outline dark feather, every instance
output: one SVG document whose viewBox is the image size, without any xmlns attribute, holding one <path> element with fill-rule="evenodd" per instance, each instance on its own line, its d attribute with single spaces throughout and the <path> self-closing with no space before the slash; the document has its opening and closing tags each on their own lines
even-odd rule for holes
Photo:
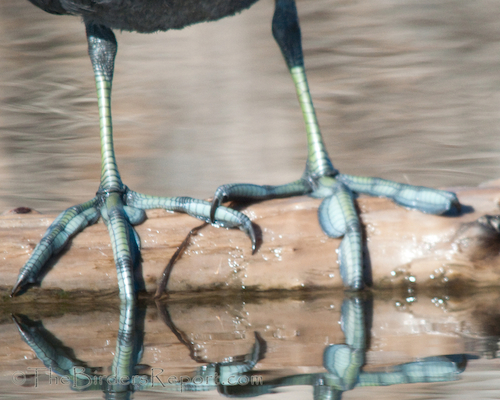
<svg viewBox="0 0 500 400">
<path fill-rule="evenodd" d="M 47 12 L 54 14 L 60 14 L 81 15 L 85 21 L 106 26 L 113 29 L 148 33 L 173 29 L 179 29 L 192 24 L 216 20 L 233 15 L 251 6 L 256 0 L 28 0 L 32 3 Z"/>
</svg>

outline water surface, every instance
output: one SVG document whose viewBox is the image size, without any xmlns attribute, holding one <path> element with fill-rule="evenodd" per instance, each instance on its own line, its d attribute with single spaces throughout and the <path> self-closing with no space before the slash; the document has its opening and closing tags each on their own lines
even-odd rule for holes
<svg viewBox="0 0 500 400">
<path fill-rule="evenodd" d="M 362 399 L 494 399 L 500 397 L 498 350 L 500 331 L 497 323 L 499 299 L 497 293 L 478 293 L 468 297 L 431 293 L 408 293 L 345 295 L 341 292 L 327 293 L 318 292 L 287 295 L 233 296 L 220 297 L 205 295 L 188 298 L 171 298 L 168 302 L 140 303 L 138 307 L 126 307 L 109 298 L 102 305 L 74 299 L 61 300 L 56 306 L 41 299 L 29 309 L 19 304 L 4 305 L 0 311 L 1 394 L 6 398 L 60 398 L 79 399 L 110 398 L 165 399 L 220 398 L 220 394 L 268 399 Z M 114 386 L 112 395 L 109 386 L 100 384 L 88 385 L 88 379 L 106 381 L 118 375 L 143 380 L 135 388 Z M 78 383 L 68 371 L 74 366 L 81 369 L 81 379 Z"/>
<path fill-rule="evenodd" d="M 346 173 L 372 175 L 410 183 L 446 187 L 477 184 L 500 176 L 498 140 L 500 121 L 500 24 L 498 3 L 490 1 L 353 1 L 298 1 L 307 71 L 321 127 L 335 166 Z M 270 29 L 274 2 L 263 0 L 242 14 L 218 22 L 201 24 L 179 31 L 146 35 L 117 32 L 119 46 L 113 92 L 113 113 L 118 160 L 124 182 L 134 190 L 157 195 L 185 195 L 208 198 L 219 184 L 234 182 L 278 184 L 296 179 L 303 171 L 306 153 L 304 128 L 292 83 Z M 0 210 L 24 205 L 42 211 L 58 211 L 92 197 L 98 186 L 99 171 L 98 120 L 94 85 L 83 26 L 77 18 L 48 15 L 25 1 L 3 0 L 0 6 Z"/>
<path fill-rule="evenodd" d="M 298 0 L 306 65 L 320 124 L 335 166 L 346 173 L 377 176 L 409 183 L 441 187 L 475 185 L 500 176 L 499 148 L 500 104 L 500 7 L 496 1 L 382 0 L 378 1 Z M 215 23 L 198 25 L 180 31 L 147 35 L 116 33 L 119 44 L 113 92 L 113 114 L 118 162 L 124 182 L 134 190 L 157 195 L 186 195 L 208 199 L 219 184 L 242 181 L 274 185 L 296 179 L 303 171 L 306 150 L 304 128 L 292 83 L 270 31 L 273 1 L 264 0 L 240 15 Z M 83 26 L 76 18 L 48 15 L 25 1 L 1 0 L 0 9 L 0 211 L 25 205 L 43 212 L 55 212 L 91 198 L 96 191 L 100 173 L 97 104 Z M 202 365 L 228 362 L 251 351 L 258 330 L 268 345 L 265 357 L 254 368 L 267 382 L 295 374 L 325 373 L 323 354 L 327 346 L 346 342 L 341 310 L 346 298 L 340 293 L 308 298 L 175 302 L 168 305 L 173 322 L 184 335 L 179 336 L 162 320 L 162 309 L 151 304 L 139 313 L 143 319 L 143 370 L 153 366 L 169 368 L 172 374 L 192 374 Z M 343 399 L 459 399 L 500 397 L 498 350 L 498 300 L 495 293 L 452 300 L 444 293 L 425 296 L 390 294 L 372 300 L 371 325 L 366 329 L 365 370 L 389 370 L 395 366 L 453 354 L 466 355 L 467 365 L 452 381 L 356 389 L 344 392 Z M 90 367 L 110 371 L 117 348 L 120 308 L 105 298 L 91 307 L 77 301 L 59 303 L 46 309 L 33 305 L 1 302 L 1 398 L 102 398 L 102 391 L 74 393 L 66 386 L 18 386 L 12 380 L 15 372 L 44 366 L 33 350 L 22 339 L 9 314 L 23 314 L 41 326 Z M 262 398 L 313 398 L 312 385 L 275 388 L 281 393 Z M 210 392 L 169 394 L 181 398 L 219 397 L 214 387 Z M 135 394 L 136 398 L 166 398 L 162 391 Z"/>
</svg>

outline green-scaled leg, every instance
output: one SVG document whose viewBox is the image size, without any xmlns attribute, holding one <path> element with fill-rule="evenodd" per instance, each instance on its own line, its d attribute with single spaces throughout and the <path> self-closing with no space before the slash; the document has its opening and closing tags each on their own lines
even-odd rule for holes
<svg viewBox="0 0 500 400">
<path fill-rule="evenodd" d="M 456 212 L 460 210 L 460 204 L 455 194 L 445 191 L 397 183 L 377 178 L 360 177 L 340 174 L 332 165 L 322 138 L 310 94 L 304 67 L 299 21 L 294 0 L 275 0 L 275 11 L 272 24 L 274 36 L 281 50 L 293 79 L 306 126 L 308 149 L 308 155 L 304 175 L 298 180 L 289 184 L 278 186 L 261 186 L 249 184 L 230 184 L 219 187 L 216 191 L 212 204 L 211 220 L 215 221 L 215 212 L 221 203 L 229 200 L 252 201 L 287 197 L 307 194 L 311 196 L 325 199 L 318 210 L 319 221 L 325 233 L 331 237 L 343 237 L 339 250 L 339 265 L 344 285 L 350 289 L 358 290 L 364 288 L 361 226 L 354 204 L 354 193 L 360 193 L 386 197 L 403 206 L 434 214 L 443 214 L 449 212 Z"/>
<path fill-rule="evenodd" d="M 143 350 L 143 339 L 144 333 L 140 326 L 144 323 L 145 309 L 138 308 L 134 302 L 122 302 L 120 306 L 120 318 L 115 351 L 110 375 L 104 375 L 100 372 L 103 368 L 92 368 L 82 361 L 75 358 L 73 349 L 64 346 L 62 342 L 51 332 L 44 327 L 42 321 L 34 321 L 24 315 L 12 315 L 13 319 L 23 340 L 30 346 L 45 368 L 36 368 L 44 373 L 48 371 L 50 382 L 58 382 L 56 375 L 64 379 L 66 384 L 74 391 L 103 391 L 105 399 L 114 400 L 127 400 L 132 398 L 132 393 L 137 390 L 142 390 L 148 382 L 149 377 L 137 374 L 138 366 Z"/>
<path fill-rule="evenodd" d="M 423 358 L 417 361 L 383 368 L 379 371 L 363 371 L 369 329 L 365 321 L 368 309 L 366 301 L 353 295 L 343 300 L 341 325 L 345 336 L 345 344 L 328 345 L 323 352 L 324 372 L 287 376 L 267 381 L 260 379 L 252 380 L 252 372 L 257 363 L 264 358 L 267 343 L 257 332 L 252 350 L 243 356 L 230 357 L 230 361 L 202 365 L 183 379 L 170 379 L 162 374 L 164 369 L 152 367 L 148 374 L 141 374 L 145 367 L 140 365 L 144 345 L 144 319 L 147 311 L 132 302 L 122 302 L 120 306 L 120 321 L 113 361 L 110 375 L 103 375 L 103 367 L 93 368 L 75 357 L 74 350 L 65 346 L 53 333 L 46 329 L 41 321 L 34 321 L 24 315 L 12 315 L 22 338 L 30 347 L 46 368 L 33 368 L 37 375 L 39 369 L 49 373 L 49 382 L 58 382 L 54 375 L 60 376 L 73 391 L 102 391 L 106 400 L 130 400 L 134 392 L 142 390 L 169 392 L 192 392 L 216 390 L 229 397 L 252 397 L 275 392 L 277 388 L 299 385 L 312 385 L 315 400 L 332 399 L 341 399 L 343 392 L 364 386 L 379 386 L 423 382 L 442 382 L 456 380 L 465 369 L 468 356 L 461 354 Z M 187 335 L 178 331 L 170 320 L 167 324 L 182 342 L 192 348 L 192 343 L 184 341 Z"/>
<path fill-rule="evenodd" d="M 101 215 L 110 233 L 113 252 L 118 275 L 120 298 L 129 301 L 135 298 L 134 276 L 133 270 L 139 258 L 140 242 L 133 226 L 142 222 L 145 218 L 145 209 L 162 208 L 167 210 L 184 212 L 202 220 L 226 227 L 238 227 L 247 233 L 252 241 L 252 248 L 255 249 L 255 237 L 250 220 L 243 214 L 234 210 L 222 207 L 211 213 L 211 203 L 186 197 L 163 198 L 143 195 L 129 190 L 122 182 L 118 171 L 113 144 L 111 113 L 111 89 L 117 45 L 113 32 L 108 27 L 86 22 L 86 28 L 90 58 L 93 66 L 97 90 L 100 121 L 101 159 L 101 180 L 99 190 L 93 199 L 85 203 L 70 208 L 63 212 L 51 225 L 19 274 L 18 279 L 12 291 L 12 296 L 28 285 L 36 282 L 48 260 L 64 248 L 71 237 L 98 220 Z"/>
<path fill-rule="evenodd" d="M 328 345 L 323 352 L 323 365 L 326 371 L 317 373 L 287 376 L 263 382 L 259 385 L 248 385 L 244 386 L 234 385 L 225 387 L 224 394 L 234 397 L 251 397 L 275 392 L 279 388 L 288 386 L 305 385 L 313 386 L 314 400 L 340 400 L 344 392 L 363 386 L 385 386 L 397 384 L 424 382 L 444 382 L 458 379 L 458 375 L 464 371 L 467 361 L 466 355 L 461 354 L 423 358 L 418 361 L 383 368 L 379 371 L 363 371 L 367 341 L 370 332 L 365 319 L 368 312 L 368 301 L 351 294 L 343 300 L 341 326 L 345 336 L 345 344 Z"/>
<path fill-rule="evenodd" d="M 30 346 L 45 368 L 36 368 L 36 374 L 49 372 L 49 382 L 58 382 L 56 375 L 62 378 L 73 391 L 102 391 L 106 400 L 124 400 L 133 399 L 133 392 L 145 390 L 176 392 L 192 392 L 218 390 L 224 394 L 224 387 L 251 381 L 247 375 L 264 356 L 266 344 L 259 334 L 255 332 L 255 342 L 250 352 L 242 356 L 229 357 L 232 361 L 205 364 L 196 369 L 192 377 L 188 376 L 172 380 L 169 376 L 162 375 L 163 369 L 159 367 L 151 367 L 150 372 L 141 374 L 140 362 L 144 348 L 144 319 L 146 310 L 133 302 L 121 302 L 120 307 L 120 321 L 113 361 L 110 375 L 106 375 L 101 372 L 104 368 L 92 368 L 74 356 L 74 350 L 65 346 L 53 333 L 46 329 L 41 321 L 34 321 L 24 315 L 12 315 L 13 319 L 23 340 Z"/>
</svg>

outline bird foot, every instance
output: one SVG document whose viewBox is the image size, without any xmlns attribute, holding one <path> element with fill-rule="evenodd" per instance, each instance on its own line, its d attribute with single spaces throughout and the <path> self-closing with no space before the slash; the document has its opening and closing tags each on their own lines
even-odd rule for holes
<svg viewBox="0 0 500 400">
<path fill-rule="evenodd" d="M 360 193 L 372 196 L 389 198 L 397 204 L 431 214 L 451 214 L 460 212 L 460 204 L 455 194 L 451 192 L 424 187 L 398 183 L 378 178 L 352 176 L 336 173 L 331 176 L 313 176 L 307 168 L 302 178 L 289 184 L 277 186 L 263 186 L 248 184 L 230 184 L 220 186 L 216 191 L 212 202 L 211 215 L 212 221 L 220 204 L 228 200 L 255 201 L 309 194 L 311 197 L 324 198 L 318 210 L 318 219 L 323 230 L 330 238 L 344 237 L 337 252 L 341 276 L 345 287 L 352 290 L 361 290 L 364 286 L 363 252 L 361 223 L 354 204 L 355 194 Z"/>
<path fill-rule="evenodd" d="M 212 221 L 210 217 L 211 206 L 209 202 L 188 197 L 161 197 L 144 195 L 133 191 L 124 186 L 118 189 L 107 190 L 100 188 L 95 197 L 89 201 L 69 208 L 61 213 L 49 227 L 29 259 L 20 271 L 17 281 L 10 295 L 15 296 L 20 290 L 36 282 L 49 259 L 63 249 L 72 237 L 102 217 L 109 231 L 118 277 L 120 296 L 122 300 L 131 300 L 135 298 L 133 271 L 139 260 L 140 250 L 140 240 L 133 226 L 142 223 L 146 217 L 145 209 L 163 208 L 168 211 L 175 211 L 184 212 L 192 216 L 217 226 L 242 229 L 250 238 L 252 243 L 252 249 L 255 250 L 256 243 L 255 234 L 250 219 L 239 211 L 219 206 Z"/>
</svg>

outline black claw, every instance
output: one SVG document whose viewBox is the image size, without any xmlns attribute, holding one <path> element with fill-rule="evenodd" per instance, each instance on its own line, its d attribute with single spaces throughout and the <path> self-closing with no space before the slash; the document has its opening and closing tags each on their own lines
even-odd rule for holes
<svg viewBox="0 0 500 400">
<path fill-rule="evenodd" d="M 252 255 L 254 255 L 256 251 L 257 244 L 255 230 L 254 232 L 253 226 L 251 222 L 249 222 L 249 224 L 244 230 L 245 232 L 249 237 L 251 241 L 252 247 Z"/>
<path fill-rule="evenodd" d="M 466 212 L 467 206 L 464 207 L 458 200 L 459 199 L 456 199 L 451 202 L 449 209 L 442 213 L 441 215 L 446 216 L 457 216 L 462 214 L 462 212 Z"/>
<path fill-rule="evenodd" d="M 218 187 L 214 195 L 210 212 L 210 223 L 214 223 L 215 221 L 215 216 L 216 210 L 219 206 L 221 203 L 225 202 L 228 198 L 226 190 L 225 185 Z"/>
<path fill-rule="evenodd" d="M 23 278 L 19 280 L 18 280 L 14 286 L 10 294 L 11 299 L 12 298 L 16 296 L 22 289 L 25 285 L 26 283 L 24 278 Z"/>
<path fill-rule="evenodd" d="M 251 237 L 250 235 L 252 246 L 252 255 L 256 254 L 257 246 L 255 233 L 252 227 L 251 233 Z"/>
<path fill-rule="evenodd" d="M 11 314 L 11 317 L 14 323 L 19 330 L 23 329 L 22 328 L 22 322 L 20 316 L 19 316 L 15 314 Z"/>
<path fill-rule="evenodd" d="M 11 299 L 12 298 L 15 297 L 20 289 L 20 285 L 18 284 L 16 284 L 12 290 L 10 294 Z"/>
<path fill-rule="evenodd" d="M 210 211 L 210 221 L 208 221 L 212 224 L 215 223 L 215 213 L 220 204 L 220 200 L 218 196 L 216 195 L 215 195 L 212 201 L 212 203 Z"/>
</svg>

